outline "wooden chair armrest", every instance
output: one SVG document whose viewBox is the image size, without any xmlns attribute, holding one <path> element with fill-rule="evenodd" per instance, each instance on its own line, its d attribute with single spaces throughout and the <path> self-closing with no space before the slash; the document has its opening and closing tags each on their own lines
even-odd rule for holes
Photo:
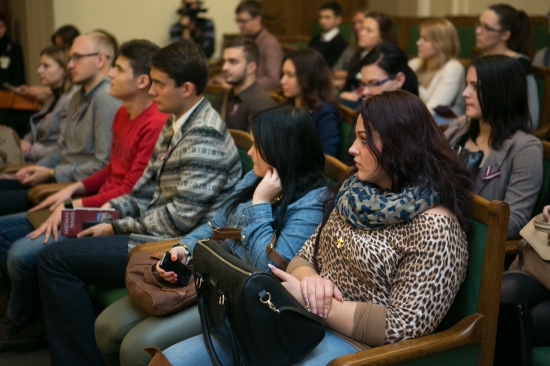
<svg viewBox="0 0 550 366">
<path fill-rule="evenodd" d="M 339 357 L 331 361 L 328 365 L 332 366 L 343 365 L 391 365 L 423 357 L 433 355 L 445 351 L 480 342 L 483 329 L 484 315 L 477 313 L 468 316 L 447 330 L 426 336 L 382 346 L 367 350 L 354 353 Z"/>
<path fill-rule="evenodd" d="M 2 167 L 0 167 L 0 173 L 9 174 L 14 174 L 19 170 L 24 167 L 33 165 L 35 164 L 10 164 Z"/>
<path fill-rule="evenodd" d="M 138 245 L 131 249 L 127 256 L 127 260 L 128 258 L 135 253 L 140 252 L 163 252 L 168 250 L 176 243 L 181 239 L 171 239 L 173 240 L 168 240 Z"/>
<path fill-rule="evenodd" d="M 27 198 L 33 205 L 37 205 L 47 197 L 51 195 L 72 184 L 72 183 L 58 183 L 40 184 L 32 187 L 27 193 Z"/>
<path fill-rule="evenodd" d="M 521 239 L 516 239 L 512 240 L 508 240 L 506 243 L 505 255 L 506 257 L 510 256 L 514 256 L 517 254 L 518 244 Z"/>
</svg>

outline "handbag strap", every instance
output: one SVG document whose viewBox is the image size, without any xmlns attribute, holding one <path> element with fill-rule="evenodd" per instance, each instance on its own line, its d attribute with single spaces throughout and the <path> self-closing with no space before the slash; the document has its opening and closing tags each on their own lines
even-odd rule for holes
<svg viewBox="0 0 550 366">
<path fill-rule="evenodd" d="M 210 330 L 208 326 L 208 312 L 206 311 L 205 296 L 204 292 L 207 285 L 203 283 L 201 285 L 197 285 L 197 300 L 203 334 L 204 341 L 212 363 L 216 366 L 222 366 L 222 365 L 213 346 Z M 236 337 L 226 312 L 225 304 L 220 301 L 220 305 L 223 324 L 226 329 L 230 343 L 233 365 L 238 365 L 240 362 L 238 347 L 236 341 Z M 201 276 L 198 283 L 202 281 L 202 277 Z"/>
<path fill-rule="evenodd" d="M 270 240 L 264 249 L 264 251 L 270 258 L 281 270 L 285 271 L 289 263 L 281 254 L 279 254 L 275 248 L 277 239 L 277 235 L 274 231 Z M 236 240 L 240 240 L 242 233 L 242 229 L 238 228 L 228 227 L 216 227 L 211 224 L 212 230 L 213 230 L 212 239 L 218 240 L 229 239 Z"/>
<path fill-rule="evenodd" d="M 522 239 L 524 240 L 520 240 L 518 244 L 518 264 L 517 262 L 516 270 L 521 270 L 523 266 L 524 262 L 524 251 L 529 248 L 529 244 L 526 240 Z"/>
<path fill-rule="evenodd" d="M 286 269 L 289 263 L 286 259 L 275 250 L 275 248 L 277 237 L 275 232 L 274 232 L 271 238 L 271 239 L 265 248 L 264 251 L 275 263 L 281 270 L 286 271 Z"/>
</svg>

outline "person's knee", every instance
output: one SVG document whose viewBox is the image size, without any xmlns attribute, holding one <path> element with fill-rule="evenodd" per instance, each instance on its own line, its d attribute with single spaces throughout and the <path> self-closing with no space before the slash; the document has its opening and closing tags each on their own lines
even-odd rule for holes
<svg viewBox="0 0 550 366">
<path fill-rule="evenodd" d="M 24 238 L 14 242 L 7 254 L 7 264 L 9 273 L 13 276 L 17 272 L 35 272 L 36 260 L 38 254 L 43 247 L 42 243 L 38 243 L 28 238 Z"/>
</svg>

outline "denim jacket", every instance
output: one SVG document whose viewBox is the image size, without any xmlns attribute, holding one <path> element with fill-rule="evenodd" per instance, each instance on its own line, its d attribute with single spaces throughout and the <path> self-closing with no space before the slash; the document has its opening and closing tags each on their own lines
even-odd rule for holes
<svg viewBox="0 0 550 366">
<path fill-rule="evenodd" d="M 264 251 L 272 236 L 274 229 L 272 225 L 275 219 L 275 213 L 269 203 L 264 203 L 252 205 L 251 200 L 238 205 L 233 212 L 227 213 L 231 201 L 231 197 L 223 207 L 210 222 L 212 225 L 220 227 L 224 226 L 242 228 L 241 240 L 226 239 L 225 241 L 242 260 L 264 271 L 270 271 L 268 264 L 276 265 Z M 321 198 L 325 188 L 318 188 L 311 191 L 296 201 L 287 206 L 284 221 L 284 226 L 277 238 L 275 249 L 288 261 L 292 259 L 305 242 L 312 234 L 322 219 L 322 205 Z M 179 243 L 185 243 L 192 252 L 196 242 L 201 239 L 212 237 L 212 227 L 207 223 L 196 228 L 181 239 Z M 258 177 L 251 171 L 236 185 L 234 193 L 253 184 Z"/>
</svg>

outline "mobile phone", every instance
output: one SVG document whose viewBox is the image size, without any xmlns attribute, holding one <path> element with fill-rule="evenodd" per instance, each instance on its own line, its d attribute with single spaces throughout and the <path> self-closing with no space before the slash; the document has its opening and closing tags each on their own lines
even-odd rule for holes
<svg viewBox="0 0 550 366">
<path fill-rule="evenodd" d="M 12 91 L 18 94 L 22 94 L 17 87 L 7 82 L 5 82 L 1 85 L 7 89 Z"/>
<path fill-rule="evenodd" d="M 191 270 L 185 265 L 178 260 L 174 261 L 171 260 L 171 253 L 168 251 L 164 253 L 159 266 L 166 271 L 170 271 L 174 272 L 177 276 L 177 281 L 182 287 L 187 285 L 189 281 L 192 274 Z"/>
<path fill-rule="evenodd" d="M 82 231 L 87 229 L 98 224 L 103 223 L 99 221 L 84 221 L 82 225 Z"/>
</svg>

